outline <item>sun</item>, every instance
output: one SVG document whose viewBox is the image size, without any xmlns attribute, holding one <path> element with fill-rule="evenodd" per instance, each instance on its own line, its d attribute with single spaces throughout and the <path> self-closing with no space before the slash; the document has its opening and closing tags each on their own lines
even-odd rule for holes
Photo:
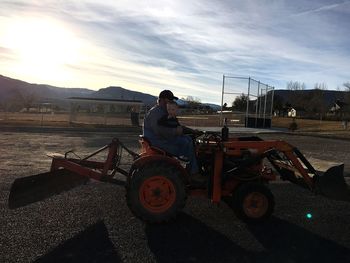
<svg viewBox="0 0 350 263">
<path fill-rule="evenodd" d="M 67 77 L 67 71 L 63 68 L 76 63 L 79 59 L 79 42 L 77 37 L 68 29 L 58 22 L 50 19 L 24 18 L 12 21 L 7 26 L 5 32 L 2 36 L 2 45 L 11 50 L 15 57 L 16 62 L 12 69 L 24 75 L 41 76 L 45 76 L 45 79 L 61 79 Z"/>
</svg>

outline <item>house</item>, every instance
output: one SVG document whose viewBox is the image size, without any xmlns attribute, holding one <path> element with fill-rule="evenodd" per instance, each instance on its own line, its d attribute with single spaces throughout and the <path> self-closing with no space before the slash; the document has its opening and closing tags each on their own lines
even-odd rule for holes
<svg viewBox="0 0 350 263">
<path fill-rule="evenodd" d="M 343 119 L 344 118 L 349 118 L 350 116 L 350 105 L 347 103 L 343 102 L 339 100 L 336 100 L 336 102 L 334 102 L 332 106 L 329 110 L 329 115 L 335 116 L 339 117 Z"/>
<path fill-rule="evenodd" d="M 288 117 L 294 117 L 292 118 L 296 117 L 296 113 L 298 113 L 295 111 L 297 110 L 292 107 L 291 107 L 289 108 L 288 109 Z"/>
</svg>

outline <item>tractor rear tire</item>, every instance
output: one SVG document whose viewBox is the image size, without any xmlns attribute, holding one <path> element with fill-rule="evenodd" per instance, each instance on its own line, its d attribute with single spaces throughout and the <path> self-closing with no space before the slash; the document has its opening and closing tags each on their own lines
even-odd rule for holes
<svg viewBox="0 0 350 263">
<path fill-rule="evenodd" d="M 140 168 L 135 171 L 129 179 L 126 188 L 126 197 L 128 206 L 135 216 L 149 223 L 160 223 L 169 221 L 175 218 L 179 211 L 183 209 L 187 198 L 185 185 L 182 179 L 181 172 L 174 166 L 164 163 L 157 162 Z"/>
<path fill-rule="evenodd" d="M 259 223 L 267 220 L 272 215 L 274 208 L 275 204 L 274 197 L 270 190 L 267 186 L 262 183 L 254 182 L 248 182 L 240 185 L 234 193 L 232 201 L 232 207 L 237 217 L 243 221 L 247 223 Z"/>
</svg>

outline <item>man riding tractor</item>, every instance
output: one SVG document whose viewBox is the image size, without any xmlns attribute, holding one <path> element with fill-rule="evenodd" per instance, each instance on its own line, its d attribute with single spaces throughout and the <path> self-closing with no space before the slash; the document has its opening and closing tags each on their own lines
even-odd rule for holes
<svg viewBox="0 0 350 263">
<path fill-rule="evenodd" d="M 170 102 L 177 99 L 170 90 L 163 90 L 159 95 L 157 103 L 147 114 L 144 119 L 143 132 L 143 136 L 150 142 L 153 147 L 159 148 L 177 157 L 184 157 L 189 161 L 191 185 L 204 186 L 207 179 L 200 174 L 196 158 L 192 137 L 184 133 L 199 133 L 199 131 L 190 129 L 180 125 L 171 127 L 162 125 L 159 121 L 164 117 L 168 116 L 167 105 Z"/>
</svg>

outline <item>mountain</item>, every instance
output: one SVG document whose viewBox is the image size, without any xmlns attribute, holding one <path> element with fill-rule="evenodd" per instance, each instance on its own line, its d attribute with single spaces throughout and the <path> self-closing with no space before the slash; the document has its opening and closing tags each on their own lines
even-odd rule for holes
<svg viewBox="0 0 350 263">
<path fill-rule="evenodd" d="M 139 100 L 148 106 L 152 106 L 157 102 L 157 97 L 152 95 L 130 90 L 117 86 L 112 86 L 95 91 L 93 90 L 82 88 L 67 88 L 59 87 L 43 84 L 34 84 L 0 75 L 0 109 L 5 108 L 8 110 L 18 110 L 24 107 L 29 107 L 34 104 L 49 102 L 67 110 L 69 107 L 69 102 L 66 98 L 74 97 L 87 98 L 110 99 Z M 202 105 L 211 107 L 215 110 L 221 106 L 207 103 Z M 185 106 L 189 103 L 181 99 L 177 101 L 180 106 Z"/>
<path fill-rule="evenodd" d="M 288 90 L 275 90 L 274 93 L 274 98 L 275 100 L 279 99 L 280 100 L 284 103 L 288 103 L 292 105 L 297 104 L 294 100 L 299 98 L 301 100 L 305 98 L 311 97 L 315 91 L 316 90 L 313 89 L 309 90 L 298 90 L 294 91 Z M 344 91 L 328 90 L 322 90 L 322 95 L 324 103 L 328 106 L 333 104 L 334 103 L 338 100 L 343 101 L 345 100 L 348 93 Z"/>
<path fill-rule="evenodd" d="M 0 102 L 6 99 L 10 99 L 11 97 L 20 95 L 23 96 L 27 96 L 34 95 L 41 99 L 51 98 L 62 99 L 67 98 L 67 96 L 86 96 L 92 93 L 93 91 L 88 89 L 80 88 L 64 88 L 58 87 L 42 84 L 33 84 L 19 80 L 14 79 L 4 76 L 0 75 Z"/>
<path fill-rule="evenodd" d="M 93 98 L 111 99 L 132 100 L 138 100 L 142 101 L 145 105 L 151 106 L 155 104 L 157 100 L 157 98 L 158 97 L 147 94 L 139 92 L 128 90 L 121 87 L 117 87 L 111 86 L 112 87 L 103 88 L 99 90 L 88 95 L 88 97 Z"/>
<path fill-rule="evenodd" d="M 69 108 L 69 103 L 67 98 L 73 97 L 90 98 L 120 99 L 131 100 L 140 100 L 145 104 L 150 106 L 156 104 L 157 97 L 147 94 L 139 92 L 128 90 L 121 87 L 111 87 L 103 88 L 97 91 L 83 88 L 67 88 L 59 87 L 43 84 L 33 84 L 20 80 L 14 79 L 1 75 L 0 76 L 0 108 L 4 108 L 16 110 L 24 105 L 49 102 L 57 105 L 62 108 Z"/>
<path fill-rule="evenodd" d="M 214 104 L 210 103 L 203 103 L 204 106 L 208 106 L 209 107 L 215 111 L 220 111 L 221 109 L 221 105 Z"/>
<path fill-rule="evenodd" d="M 0 105 L 17 105 L 21 104 L 32 103 L 53 102 L 62 107 L 67 107 L 68 103 L 65 99 L 72 96 L 83 97 L 87 96 L 94 92 L 94 91 L 88 89 L 80 88 L 64 88 L 58 87 L 42 84 L 34 84 L 0 75 Z"/>
</svg>

